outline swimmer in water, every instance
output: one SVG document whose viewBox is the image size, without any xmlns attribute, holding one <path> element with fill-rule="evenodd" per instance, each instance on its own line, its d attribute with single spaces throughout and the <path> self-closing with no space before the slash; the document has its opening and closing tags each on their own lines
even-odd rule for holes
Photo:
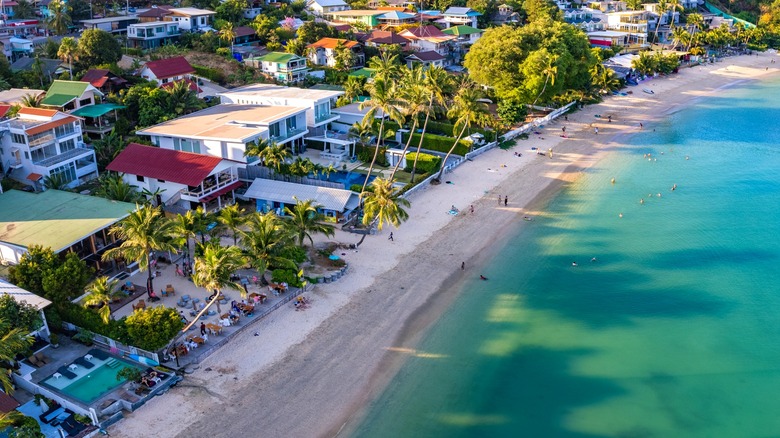
<svg viewBox="0 0 780 438">
<path fill-rule="evenodd" d="M 689 160 L 689 156 L 686 156 L 685 159 L 688 160 Z"/>
<path fill-rule="evenodd" d="M 593 257 L 591 260 L 591 262 L 596 262 L 597 261 L 596 257 Z"/>
<path fill-rule="evenodd" d="M 575 267 L 579 266 L 578 265 L 576 262 L 572 262 L 572 266 Z"/>
<path fill-rule="evenodd" d="M 488 280 L 484 275 L 480 275 L 480 279 L 484 281 L 484 280 Z"/>
<path fill-rule="evenodd" d="M 623 214 L 621 212 L 619 215 L 620 218 L 623 218 Z"/>
<path fill-rule="evenodd" d="M 677 185 L 675 184 L 674 184 L 671 189 L 672 191 L 676 190 Z"/>
<path fill-rule="evenodd" d="M 657 195 L 659 198 L 662 197 L 661 193 L 658 193 Z"/>
<path fill-rule="evenodd" d="M 640 199 L 640 204 L 642 204 L 643 206 L 644 202 L 644 199 L 642 199 L 644 198 Z"/>
</svg>

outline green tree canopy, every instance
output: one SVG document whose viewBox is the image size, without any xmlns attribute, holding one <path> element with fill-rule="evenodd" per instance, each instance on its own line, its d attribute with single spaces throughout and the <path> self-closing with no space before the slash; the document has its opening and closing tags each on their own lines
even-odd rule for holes
<svg viewBox="0 0 780 438">
<path fill-rule="evenodd" d="M 9 331 L 13 328 L 19 328 L 28 333 L 39 328 L 42 323 L 39 311 L 32 305 L 24 301 L 19 302 L 9 294 L 2 294 L 0 297 L 0 321 L 4 321 L 7 326 L 0 325 L 0 336 L 4 336 Z"/>
<path fill-rule="evenodd" d="M 146 350 L 153 351 L 160 349 L 166 346 L 170 340 L 176 336 L 183 326 L 183 323 L 179 314 L 175 309 L 157 306 L 135 312 L 126 318 L 125 322 L 129 339 L 132 345 L 139 347 Z"/>
<path fill-rule="evenodd" d="M 113 35 L 105 31 L 98 29 L 89 29 L 84 31 L 78 41 L 78 58 L 83 68 L 89 68 L 97 65 L 118 62 L 121 58 L 122 50 L 120 45 Z"/>
</svg>

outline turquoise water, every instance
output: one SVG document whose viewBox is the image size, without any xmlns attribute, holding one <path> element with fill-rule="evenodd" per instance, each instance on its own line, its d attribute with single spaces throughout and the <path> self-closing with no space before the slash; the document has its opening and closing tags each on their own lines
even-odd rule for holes
<svg viewBox="0 0 780 438">
<path fill-rule="evenodd" d="M 124 384 L 126 379 L 117 380 L 116 376 L 119 371 L 125 368 L 133 367 L 140 368 L 117 358 L 121 365 L 112 367 L 104 363 L 92 369 L 86 374 L 67 386 L 60 388 L 54 387 L 62 377 L 58 379 L 50 378 L 43 382 L 43 384 L 53 390 L 64 394 L 83 403 L 88 404 L 99 398 L 103 395 Z"/>
<path fill-rule="evenodd" d="M 375 437 L 494 437 L 780 437 L 780 317 L 780 245 L 780 129 L 780 81 L 762 84 L 742 84 L 671 115 L 653 131 L 647 128 L 564 190 L 548 207 L 549 216 L 517 224 L 522 229 L 481 272 L 491 279 L 485 283 L 475 279 L 464 285 L 461 297 L 430 330 L 387 389 L 373 402 L 355 435 Z"/>
</svg>

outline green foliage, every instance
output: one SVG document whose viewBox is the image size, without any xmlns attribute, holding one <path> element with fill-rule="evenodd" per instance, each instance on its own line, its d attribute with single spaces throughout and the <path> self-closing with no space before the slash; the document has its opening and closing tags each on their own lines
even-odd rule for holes
<svg viewBox="0 0 780 438">
<path fill-rule="evenodd" d="M 307 254 L 305 249 L 300 246 L 291 245 L 284 248 L 279 252 L 280 256 L 293 261 L 297 264 L 301 264 L 307 260 Z"/>
<path fill-rule="evenodd" d="M 135 382 L 140 381 L 142 375 L 139 369 L 135 367 L 124 367 L 118 371 L 116 375 L 116 381 L 126 381 Z"/>
<path fill-rule="evenodd" d="M 139 57 L 143 56 L 143 50 L 139 48 L 132 48 L 128 47 L 123 49 L 125 54 L 130 56 Z"/>
<path fill-rule="evenodd" d="M 358 147 L 358 153 L 357 155 L 359 160 L 365 162 L 371 162 L 373 158 L 374 154 L 375 148 L 374 146 L 364 146 L 362 147 Z M 386 148 L 380 147 L 377 156 L 375 164 L 382 167 L 390 166 L 386 156 Z"/>
<path fill-rule="evenodd" d="M 452 137 L 448 137 L 431 134 L 426 133 L 422 148 L 439 152 L 448 152 L 452 145 L 455 139 Z M 470 143 L 464 140 L 461 140 L 453 151 L 454 154 L 459 155 L 464 155 L 469 152 Z M 418 133 L 413 134 L 412 144 L 418 144 L 420 140 L 420 134 Z M 409 133 L 403 133 L 403 141 L 405 142 L 408 137 Z"/>
<path fill-rule="evenodd" d="M 291 286 L 296 287 L 300 287 L 302 284 L 301 280 L 298 276 L 296 271 L 292 270 L 282 269 L 276 269 L 272 271 L 272 281 L 278 283 L 285 282 Z"/>
<path fill-rule="evenodd" d="M 91 425 L 92 423 L 91 419 L 87 416 L 79 414 L 74 414 L 74 419 L 82 424 Z"/>
<path fill-rule="evenodd" d="M 183 323 L 180 316 L 176 310 L 159 306 L 134 312 L 131 316 L 127 317 L 125 321 L 128 338 L 133 345 L 146 350 L 153 351 L 163 348 L 183 327 Z"/>
<path fill-rule="evenodd" d="M 311 44 L 325 37 L 338 37 L 338 31 L 325 23 L 311 21 L 303 24 L 297 31 L 297 35 L 299 39 L 307 44 Z"/>
<path fill-rule="evenodd" d="M 24 301 L 20 303 L 15 300 L 11 295 L 3 294 L 0 297 L 0 321 L 3 321 L 7 326 L 0 325 L 0 337 L 4 336 L 11 328 L 23 328 L 27 333 L 37 329 L 43 324 L 38 310 L 33 306 Z"/>
<path fill-rule="evenodd" d="M 240 22 L 243 16 L 243 12 L 248 6 L 247 0 L 226 0 L 216 7 L 215 11 L 216 13 L 216 19 L 225 20 L 231 22 Z"/>
<path fill-rule="evenodd" d="M 117 320 L 109 320 L 108 324 L 104 323 L 100 316 L 95 312 L 72 303 L 65 303 L 57 306 L 57 312 L 63 321 L 65 321 L 90 332 L 106 336 L 124 343 L 128 342 L 127 331 L 124 318 Z M 47 318 L 51 314 L 47 312 Z"/>
<path fill-rule="evenodd" d="M 499 101 L 497 107 L 497 113 L 503 122 L 509 124 L 514 124 L 524 120 L 527 114 L 527 107 L 518 98 L 508 97 Z"/>
<path fill-rule="evenodd" d="M 221 84 L 225 84 L 225 75 L 223 71 L 217 69 L 196 65 L 192 65 L 197 75 L 204 77 L 210 80 Z"/>
<path fill-rule="evenodd" d="M 83 32 L 78 41 L 79 62 L 83 69 L 98 65 L 117 62 L 121 59 L 122 49 L 115 37 L 111 33 L 98 29 L 88 29 Z"/>
<path fill-rule="evenodd" d="M 436 134 L 444 136 L 456 135 L 460 132 L 456 132 L 455 125 L 450 123 L 438 122 L 429 120 L 427 125 L 426 136 L 430 133 Z M 495 131 L 474 127 L 473 127 L 468 130 L 469 133 L 474 133 L 478 132 L 484 136 L 486 141 L 490 142 L 494 140 L 496 135 Z M 421 122 L 418 126 L 419 127 L 423 126 Z"/>
<path fill-rule="evenodd" d="M 652 53 L 650 52 L 641 52 L 638 57 L 632 61 L 632 67 L 640 73 L 645 75 L 649 75 L 657 72 L 666 74 L 670 73 L 679 67 L 679 58 L 674 54 L 665 55 L 659 52 Z"/>
<path fill-rule="evenodd" d="M 49 248 L 34 245 L 28 248 L 28 252 L 22 256 L 19 264 L 11 267 L 9 273 L 9 280 L 20 287 L 50 300 L 56 304 L 64 303 L 75 297 L 80 295 L 91 276 L 91 269 L 73 253 L 68 253 L 63 261 Z"/>
<path fill-rule="evenodd" d="M 77 334 L 72 337 L 72 340 L 83 344 L 90 347 L 93 343 L 95 333 L 85 329 L 80 329 Z"/>
<path fill-rule="evenodd" d="M 410 152 L 406 157 L 406 165 L 405 169 L 407 172 L 411 172 L 416 158 L 417 162 L 417 170 L 418 170 L 424 173 L 432 173 L 438 170 L 441 164 L 442 158 L 431 154 Z"/>
<path fill-rule="evenodd" d="M 23 415 L 20 420 L 14 423 L 14 425 L 9 434 L 9 438 L 45 438 L 45 435 L 41 431 L 41 426 L 35 418 L 29 416 Z"/>
<path fill-rule="evenodd" d="M 231 49 L 226 47 L 221 47 L 216 50 L 216 54 L 220 56 L 227 57 L 231 57 Z"/>
<path fill-rule="evenodd" d="M 113 172 L 107 172 L 99 176 L 99 185 L 96 194 L 107 199 L 116 201 L 132 203 L 142 201 L 137 187 L 126 182 L 121 175 Z"/>
</svg>

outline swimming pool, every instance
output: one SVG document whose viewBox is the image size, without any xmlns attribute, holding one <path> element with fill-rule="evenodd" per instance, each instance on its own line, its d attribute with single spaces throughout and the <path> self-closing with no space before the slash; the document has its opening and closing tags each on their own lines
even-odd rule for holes
<svg viewBox="0 0 780 438">
<path fill-rule="evenodd" d="M 352 185 L 358 184 L 362 186 L 364 182 L 365 178 L 365 174 L 354 172 L 337 171 L 330 174 L 327 180 L 331 182 L 336 182 L 344 184 L 345 189 L 349 190 Z M 377 177 L 372 175 L 369 179 L 369 184 Z"/>
<path fill-rule="evenodd" d="M 117 380 L 117 373 L 124 368 L 134 367 L 140 370 L 145 369 L 138 365 L 120 358 L 106 354 L 106 360 L 94 356 L 87 360 L 94 366 L 88 369 L 81 365 L 76 364 L 75 368 L 69 369 L 76 377 L 70 378 L 58 372 L 40 382 L 44 386 L 85 404 L 89 404 L 125 383 L 126 379 Z"/>
</svg>

